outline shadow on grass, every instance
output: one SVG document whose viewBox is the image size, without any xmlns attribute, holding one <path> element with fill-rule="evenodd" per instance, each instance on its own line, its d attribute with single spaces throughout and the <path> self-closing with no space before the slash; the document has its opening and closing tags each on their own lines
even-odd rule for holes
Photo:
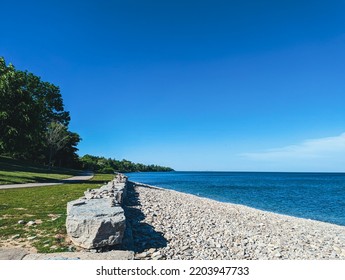
<svg viewBox="0 0 345 280">
<path fill-rule="evenodd" d="M 1 156 L 0 157 L 0 170 L 2 171 L 17 172 L 30 172 L 34 173 L 51 174 L 61 174 L 74 175 L 79 172 L 78 170 L 65 168 L 55 167 L 52 168 L 48 166 L 42 165 L 27 161 L 21 160 L 17 160 Z"/>
<path fill-rule="evenodd" d="M 56 179 L 39 176 L 27 176 L 23 175 L 13 174 L 14 175 L 9 175 L 3 176 L 3 178 L 0 177 L 0 185 L 16 184 L 37 183 L 53 183 L 74 184 L 79 184 L 88 182 L 90 184 L 100 184 L 107 183 L 103 180 L 94 180 L 96 181 L 88 180 L 66 180 L 69 178 L 63 179 Z M 89 173 L 85 173 L 79 172 L 78 174 L 74 174 L 75 176 L 82 175 L 90 175 Z M 25 181 L 24 183 L 21 181 Z"/>
<path fill-rule="evenodd" d="M 35 183 L 56 183 L 61 182 L 61 179 L 55 179 L 38 176 L 19 176 L 16 174 L 12 175 L 7 175 L 3 177 L 5 178 L 0 178 L 0 185 L 3 184 L 16 184 Z M 21 182 L 24 181 L 25 181 L 25 183 Z"/>
</svg>

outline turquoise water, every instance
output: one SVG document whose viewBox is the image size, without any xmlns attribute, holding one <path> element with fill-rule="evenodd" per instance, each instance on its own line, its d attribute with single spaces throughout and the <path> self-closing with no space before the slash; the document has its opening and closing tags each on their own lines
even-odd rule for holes
<svg viewBox="0 0 345 280">
<path fill-rule="evenodd" d="M 345 173 L 303 173 L 237 172 L 149 172 L 147 173 L 130 173 L 126 174 L 130 180 L 144 183 L 212 199 L 223 202 L 227 202 L 245 205 L 259 209 L 298 217 L 312 219 L 336 224 L 345 226 Z"/>
</svg>

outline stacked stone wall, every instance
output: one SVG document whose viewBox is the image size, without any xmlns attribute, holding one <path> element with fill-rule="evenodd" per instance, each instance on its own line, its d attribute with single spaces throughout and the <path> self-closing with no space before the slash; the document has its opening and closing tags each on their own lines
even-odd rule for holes
<svg viewBox="0 0 345 280">
<path fill-rule="evenodd" d="M 123 202 L 126 195 L 127 177 L 118 173 L 114 180 L 103 186 L 98 189 L 90 189 L 85 192 L 84 196 L 67 204 L 67 212 L 66 227 L 68 236 L 75 245 L 87 249 L 97 249 L 108 246 L 121 245 L 126 227 L 126 221 L 123 206 Z"/>
</svg>

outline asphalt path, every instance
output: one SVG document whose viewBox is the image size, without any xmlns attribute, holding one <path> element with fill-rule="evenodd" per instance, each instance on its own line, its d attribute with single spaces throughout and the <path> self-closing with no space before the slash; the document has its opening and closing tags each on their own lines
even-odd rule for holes
<svg viewBox="0 0 345 280">
<path fill-rule="evenodd" d="M 0 185 L 0 189 L 4 189 L 23 188 L 36 187 L 47 186 L 58 185 L 68 183 L 72 183 L 85 181 L 89 180 L 94 176 L 93 173 L 87 172 L 84 173 L 76 176 L 74 176 L 66 179 L 58 180 L 59 181 L 48 183 L 50 182 L 42 183 L 30 183 L 16 184 Z"/>
</svg>

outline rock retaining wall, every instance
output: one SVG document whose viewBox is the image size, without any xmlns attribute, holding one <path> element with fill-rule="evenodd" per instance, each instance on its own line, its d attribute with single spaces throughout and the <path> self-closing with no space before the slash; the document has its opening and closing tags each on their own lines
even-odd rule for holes
<svg viewBox="0 0 345 280">
<path fill-rule="evenodd" d="M 123 206 L 123 200 L 126 194 L 127 177 L 119 173 L 115 179 L 98 189 L 91 189 L 86 191 L 83 197 L 67 203 L 67 216 L 66 223 L 67 233 L 73 243 L 80 247 L 88 249 L 94 249 L 121 244 L 126 226 L 126 223 Z"/>
</svg>

